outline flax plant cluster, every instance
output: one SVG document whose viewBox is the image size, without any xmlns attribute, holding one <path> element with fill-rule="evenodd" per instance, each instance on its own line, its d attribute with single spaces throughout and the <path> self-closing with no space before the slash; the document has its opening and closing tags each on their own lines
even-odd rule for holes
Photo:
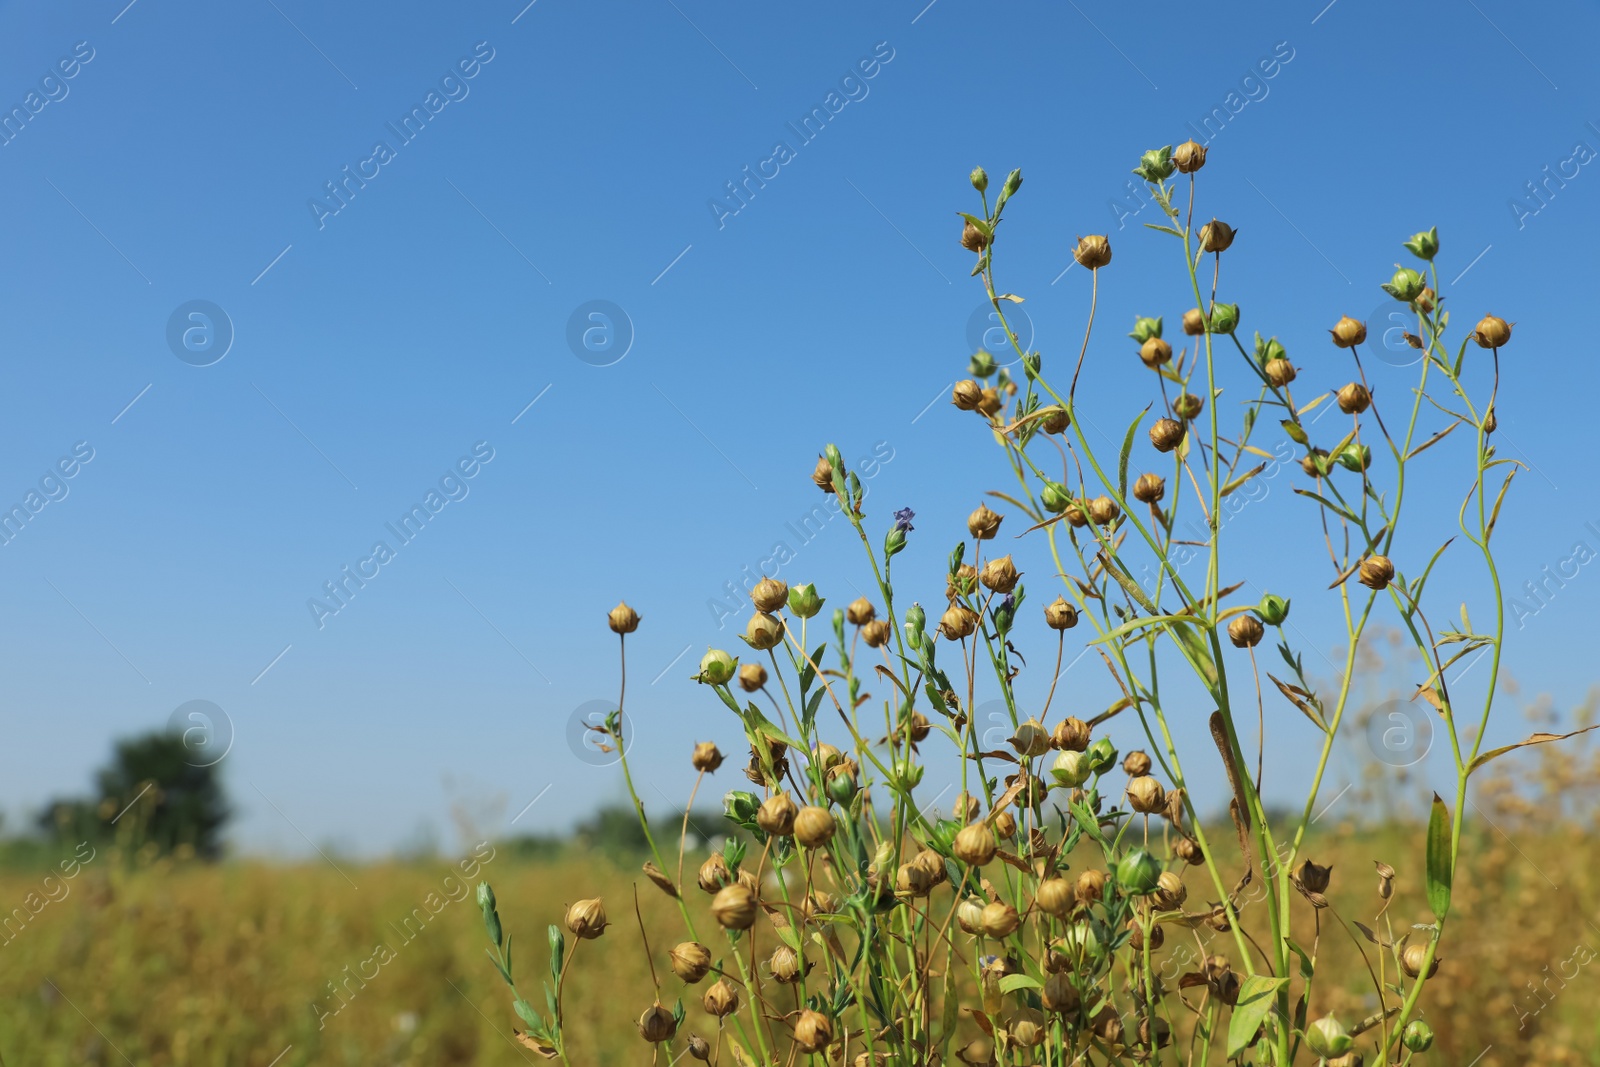
<svg viewBox="0 0 1600 1067">
<path fill-rule="evenodd" d="M 708 651 L 696 676 L 742 725 L 750 786 L 725 793 L 725 817 L 743 831 L 686 874 L 687 814 L 674 847 L 644 815 L 621 738 L 627 639 L 641 619 L 624 603 L 608 617 L 622 647 L 622 696 L 605 727 L 653 851 L 646 878 L 678 903 L 680 930 L 639 934 L 656 986 L 636 1025 L 657 1059 L 760 1065 L 1002 1065 L 1404 1063 L 1428 1051 L 1434 1036 L 1420 1015 L 1427 983 L 1441 965 L 1469 775 L 1507 749 L 1480 748 L 1500 665 L 1505 614 L 1490 539 L 1517 466 L 1493 448 L 1500 353 L 1513 327 L 1489 314 L 1449 348 L 1449 314 L 1436 290 L 1436 230 L 1404 242 L 1413 259 L 1381 287 L 1415 318 L 1406 340 L 1423 354 L 1410 390 L 1380 397 L 1363 369 L 1364 324 L 1346 317 L 1331 326 L 1327 347 L 1304 355 L 1318 381 L 1350 374 L 1349 385 L 1312 396 L 1277 338 L 1242 342 L 1240 305 L 1224 301 L 1227 260 L 1245 250 L 1231 225 L 1197 214 L 1207 149 L 1193 143 L 1146 152 L 1136 169 L 1167 218 L 1146 239 L 1171 243 L 1183 332 L 1167 338 L 1161 316 L 1139 317 L 1122 357 L 1150 370 L 1146 395 L 1094 399 L 1097 414 L 1114 400 L 1136 411 L 1117 455 L 1096 449 L 1076 415 L 1100 286 L 1119 284 L 1107 236 L 1080 237 L 1074 254 L 1090 290 L 1082 350 L 1055 374 L 1007 328 L 1020 378 L 980 351 L 951 399 L 1002 452 L 1017 484 L 974 511 L 950 558 L 937 613 L 898 594 L 892 564 L 914 530 L 909 508 L 870 534 L 860 482 L 830 444 L 811 478 L 838 501 L 864 547 L 877 593 L 828 612 L 817 588 L 767 579 L 754 586 L 744 654 Z M 1424 855 L 1391 858 L 1367 874 L 1372 911 L 1340 916 L 1325 895 L 1335 874 L 1304 852 L 1336 734 L 1346 720 L 1357 647 L 1369 622 L 1380 617 L 1405 632 L 1431 673 L 1416 688 L 1448 738 L 1457 779 L 1452 797 L 1435 797 Z M 1280 433 L 1303 454 L 1296 505 L 1312 510 L 1323 534 L 1302 561 L 1346 623 L 1348 658 L 1337 693 L 1317 694 L 1283 628 L 1290 603 L 1251 587 L 1250 559 L 1220 545 L 1224 499 L 1260 474 Z M 494 965 L 511 989 L 525 1044 L 570 1066 L 595 1061 L 563 1038 L 565 976 L 586 939 L 633 934 L 638 900 L 605 902 L 579 899 L 549 931 L 549 974 L 540 1008 L 523 996 L 491 888 L 479 890 Z M 1064 692 L 1030 708 L 1018 696 L 1021 630 L 1057 639 L 1056 665 L 1086 647 L 1123 695 L 1108 707 L 1083 707 Z M 1306 719 L 1321 739 L 1315 773 L 1293 819 L 1270 822 L 1260 789 L 1265 739 Z M 965 213 L 961 240 L 1000 320 L 1019 296 L 997 289 L 996 250 L 1003 214 L 1023 182 L 1013 170 L 993 200 L 983 169 L 970 175 L 983 213 Z M 1461 498 L 1459 539 L 1432 546 L 1401 536 L 1408 472 L 1451 434 L 1427 470 Z M 1431 573 L 1451 549 L 1478 554 L 1495 609 L 1486 629 L 1423 606 Z M 1047 545 L 1058 595 L 1028 613 L 1017 565 L 995 547 L 1003 526 Z M 915 794 L 935 744 L 960 755 L 960 791 L 950 818 L 919 805 Z M 1006 746 L 986 748 L 974 708 L 979 674 L 991 671 L 1013 729 Z M 1357 1020 L 1318 1010 L 1320 985 L 1370 987 L 1377 1010 Z M 1488 687 L 1471 707 L 1450 690 L 1445 668 L 1486 648 Z M 1181 574 L 1173 559 L 1184 510 L 1208 529 L 1204 573 Z M 1320 974 L 1317 949 L 1323 935 L 1356 940 L 1367 965 L 1361 974 Z M 1190 797 L 1190 776 L 1231 796 L 1227 818 L 1204 826 Z M 1389 915 L 1395 882 L 1424 888 L 1431 915 Z M 1172 722 L 1206 718 L 1212 745 L 1179 752 Z M 1164 943 L 1195 943 L 1194 968 L 1179 974 L 1162 965 Z M 725 758 L 712 742 L 694 747 L 695 791 Z M 1341 413 L 1313 427 L 1306 416 L 1327 403 Z M 1143 747 L 1119 754 L 1109 729 Z M 1257 657 L 1270 629 L 1277 654 Z M 684 998 L 704 1009 L 691 1027 Z"/>
</svg>

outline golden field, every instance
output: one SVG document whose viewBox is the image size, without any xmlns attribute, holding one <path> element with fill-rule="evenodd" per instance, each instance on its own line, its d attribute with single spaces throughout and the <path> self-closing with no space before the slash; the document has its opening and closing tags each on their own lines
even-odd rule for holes
<svg viewBox="0 0 1600 1067">
<path fill-rule="evenodd" d="M 468 879 L 448 861 L 360 866 L 172 863 L 169 859 L 132 865 L 112 852 L 99 852 L 69 879 L 15 871 L 0 875 L 0 898 L 9 907 L 44 905 L 0 947 L 0 1049 L 9 1067 L 132 1064 L 137 1067 L 499 1065 L 544 1061 L 512 1043 L 509 994 L 484 955 L 485 935 Z M 1478 801 L 1504 834 L 1480 819 L 1467 846 L 1440 972 L 1423 999 L 1439 1042 L 1419 1063 L 1485 1067 L 1600 1063 L 1600 966 L 1588 965 L 1600 940 L 1600 860 L 1584 827 L 1532 833 L 1525 825 L 1545 821 L 1521 794 L 1490 792 Z M 499 848 L 476 873 L 494 884 L 507 930 L 515 938 L 517 979 L 536 1004 L 546 961 L 545 926 L 577 895 L 603 895 L 614 923 L 605 936 L 578 948 L 567 990 L 569 1041 L 577 1065 L 644 1064 L 652 1051 L 635 1033 L 634 1020 L 651 1002 L 651 984 L 630 902 L 636 881 L 669 1007 L 683 987 L 664 965 L 665 953 L 682 934 L 675 907 L 661 892 L 616 860 L 575 857 L 534 864 Z M 1351 920 L 1372 924 L 1379 904 L 1372 860 L 1418 855 L 1421 835 L 1404 828 L 1365 832 L 1347 824 L 1316 839 L 1307 854 L 1335 866 L 1330 899 L 1345 928 L 1324 911 L 1316 956 L 1325 974 L 1361 974 Z M 1387 919 L 1397 938 L 1410 923 L 1430 920 L 1417 880 L 1402 867 Z M 1194 933 L 1173 929 L 1161 951 L 1173 982 L 1201 951 Z M 1360 1018 L 1373 996 L 1351 986 L 1338 1004 L 1323 984 L 1313 1010 Z M 685 996 L 691 1030 L 710 1034 L 695 989 Z M 1303 945 L 1316 938 L 1308 906 L 1301 902 Z M 1205 879 L 1189 872 L 1192 899 L 1209 899 Z M 777 944 L 770 930 L 757 926 L 758 955 Z M 688 893 L 703 910 L 690 856 Z M 1210 951 L 1229 951 L 1229 937 L 1213 935 Z M 958 934 L 960 952 L 971 953 L 971 939 Z"/>
</svg>

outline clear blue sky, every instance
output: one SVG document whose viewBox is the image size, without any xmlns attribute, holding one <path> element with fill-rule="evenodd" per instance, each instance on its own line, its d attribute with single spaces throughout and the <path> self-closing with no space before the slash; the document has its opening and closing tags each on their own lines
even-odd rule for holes
<svg viewBox="0 0 1600 1067">
<path fill-rule="evenodd" d="M 781 11 L 717 0 L 353 5 L 97 0 L 0 8 L 3 237 L 0 504 L 16 504 L 81 441 L 93 454 L 0 552 L 1 806 L 14 823 L 51 795 L 83 788 L 115 736 L 158 726 L 190 699 L 223 707 L 237 734 L 223 766 L 241 812 L 234 838 L 244 848 L 302 854 L 309 840 L 374 853 L 433 829 L 448 848 L 452 801 L 496 831 L 537 795 L 516 829 L 558 828 L 618 791 L 616 771 L 583 765 L 565 743 L 572 710 L 615 689 L 615 646 L 603 614 L 622 596 L 641 610 L 630 692 L 642 776 L 677 799 L 687 791 L 691 740 L 738 741 L 732 722 L 685 677 L 707 643 L 732 644 L 707 602 L 785 541 L 798 555 L 780 574 L 847 602 L 865 566 L 841 522 L 802 547 L 787 527 L 821 500 L 806 476 L 826 440 L 858 458 L 884 442 L 868 505 L 878 530 L 901 505 L 918 511 L 911 547 L 897 562 L 903 595 L 934 604 L 963 515 L 1007 476 L 999 454 L 942 397 L 970 353 L 966 324 L 982 296 L 956 239 L 973 164 L 1027 175 L 1004 232 L 1001 284 L 1024 295 L 1048 368 L 1071 361 L 1089 301 L 1085 271 L 1063 272 L 1075 234 L 1109 233 L 1115 249 L 1079 402 L 1115 437 L 1149 388 L 1124 336 L 1136 312 L 1178 318 L 1187 303 L 1168 242 L 1112 208 L 1141 149 L 1182 140 L 1215 109 L 1201 207 L 1239 228 L 1222 294 L 1244 306 L 1244 329 L 1279 335 L 1316 388 L 1348 379 L 1323 331 L 1340 315 L 1372 315 L 1407 234 L 1437 224 L 1458 323 L 1490 310 L 1518 323 L 1499 404 L 1503 448 L 1533 464 L 1497 537 L 1509 586 L 1600 542 L 1589 422 L 1599 381 L 1580 317 L 1595 294 L 1600 118 L 1593 5 L 1561 4 L 1533 19 L 1504 0 L 1402 6 L 1353 0 L 1222 5 L 822 3 Z M 1320 570 L 1296 584 L 1286 544 L 1314 553 L 1315 522 L 1285 473 L 1239 517 L 1235 560 L 1295 599 L 1312 669 L 1337 638 Z M 1508 643 L 1508 666 L 1528 685 L 1571 700 L 1594 679 L 1591 566 L 1584 566 Z M 227 354 L 174 355 L 168 320 L 196 299 L 223 309 L 234 334 Z M 577 358 L 568 321 L 588 301 L 610 301 L 631 321 L 631 348 Z M 1052 651 L 1032 613 L 1050 595 L 1042 541 L 1015 544 L 1033 585 L 1025 695 L 1042 695 Z M 1464 486 L 1457 476 L 1420 497 L 1403 567 L 1445 537 Z M 426 529 L 383 565 L 361 561 L 478 446 Z M 306 603 L 348 565 L 378 574 L 321 627 Z M 1087 659 L 1065 677 L 1056 710 L 1103 707 L 1107 688 Z M 745 167 L 775 172 L 736 215 L 711 206 Z M 1271 762 L 1286 785 L 1309 743 L 1291 722 Z M 790 127 L 833 94 L 838 113 L 807 143 Z M 1376 367 L 1380 396 L 1401 404 L 1410 372 Z M 1546 167 L 1569 176 L 1514 209 Z M 1477 579 L 1464 551 L 1445 580 Z"/>
</svg>

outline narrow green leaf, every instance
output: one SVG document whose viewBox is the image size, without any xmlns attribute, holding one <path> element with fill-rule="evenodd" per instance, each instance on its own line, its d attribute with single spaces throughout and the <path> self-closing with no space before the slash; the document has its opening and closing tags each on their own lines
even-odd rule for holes
<svg viewBox="0 0 1600 1067">
<path fill-rule="evenodd" d="M 492 950 L 486 948 L 485 951 L 498 972 L 506 983 L 514 989 L 515 985 L 509 972 L 494 956 Z"/>
<path fill-rule="evenodd" d="M 1037 990 L 1042 988 L 1040 981 L 1026 974 L 1019 973 L 1002 977 L 999 983 L 999 989 L 1004 994 L 1014 992 L 1019 989 L 1030 989 Z"/>
<path fill-rule="evenodd" d="M 1220 491 L 1220 496 L 1226 497 L 1252 478 L 1261 473 L 1267 465 L 1262 463 L 1228 482 Z"/>
<path fill-rule="evenodd" d="M 992 237 L 993 233 L 993 228 L 991 224 L 984 219 L 968 213 L 961 212 L 960 214 L 966 222 L 970 224 L 986 237 Z"/>
<path fill-rule="evenodd" d="M 818 709 L 827 692 L 825 688 L 818 690 L 812 695 L 805 708 L 805 722 L 808 729 L 814 724 Z"/>
<path fill-rule="evenodd" d="M 1287 984 L 1290 979 L 1253 975 L 1244 979 L 1229 1024 L 1227 1046 L 1227 1059 L 1236 1058 L 1248 1047 L 1256 1032 L 1274 1008 L 1277 992 Z"/>
<path fill-rule="evenodd" d="M 1144 223 L 1146 227 L 1160 232 L 1167 233 L 1180 238 L 1184 236 L 1183 232 L 1173 227 L 1158 224 L 1148 223 Z"/>
<path fill-rule="evenodd" d="M 1426 893 L 1431 908 L 1436 918 L 1442 921 L 1448 912 L 1450 902 L 1453 871 L 1450 818 L 1445 802 L 1435 793 L 1433 800 L 1426 846 Z"/>
<path fill-rule="evenodd" d="M 1119 457 L 1118 478 L 1119 496 L 1125 499 L 1127 494 L 1128 468 L 1134 438 L 1145 411 L 1141 411 L 1130 425 L 1126 433 Z"/>
<path fill-rule="evenodd" d="M 1513 468 L 1511 472 L 1507 475 L 1498 495 L 1484 531 L 1484 539 L 1486 543 L 1494 532 L 1502 506 L 1513 479 L 1520 468 Z"/>
<path fill-rule="evenodd" d="M 1300 975 L 1309 981 L 1314 977 L 1314 963 L 1310 954 L 1293 939 L 1286 939 L 1288 947 L 1298 956 L 1300 961 L 1299 970 Z"/>
<path fill-rule="evenodd" d="M 1293 491 L 1297 494 L 1314 500 L 1347 521 L 1360 522 L 1353 514 L 1316 493 L 1297 487 L 1293 487 Z"/>
<path fill-rule="evenodd" d="M 1572 732 L 1558 735 L 1545 732 L 1533 733 L 1529 738 L 1514 744 L 1493 749 L 1482 753 L 1473 760 L 1469 768 L 1469 773 L 1475 772 L 1484 765 L 1497 757 L 1524 747 L 1563 740 L 1600 728 L 1600 723 Z"/>
</svg>

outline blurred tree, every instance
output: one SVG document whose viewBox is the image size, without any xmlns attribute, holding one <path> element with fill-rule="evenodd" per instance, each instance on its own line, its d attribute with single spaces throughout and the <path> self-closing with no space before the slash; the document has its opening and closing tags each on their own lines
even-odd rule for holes
<svg viewBox="0 0 1600 1067">
<path fill-rule="evenodd" d="M 200 858 L 217 859 L 222 853 L 221 831 L 231 814 L 216 766 L 198 766 L 191 762 L 193 755 L 178 732 L 159 731 L 116 741 L 111 762 L 96 773 L 97 798 L 91 799 L 67 799 L 51 802 L 37 820 L 42 830 L 58 839 L 93 840 L 120 839 L 135 849 L 152 846 L 163 855 L 187 846 Z"/>
</svg>

